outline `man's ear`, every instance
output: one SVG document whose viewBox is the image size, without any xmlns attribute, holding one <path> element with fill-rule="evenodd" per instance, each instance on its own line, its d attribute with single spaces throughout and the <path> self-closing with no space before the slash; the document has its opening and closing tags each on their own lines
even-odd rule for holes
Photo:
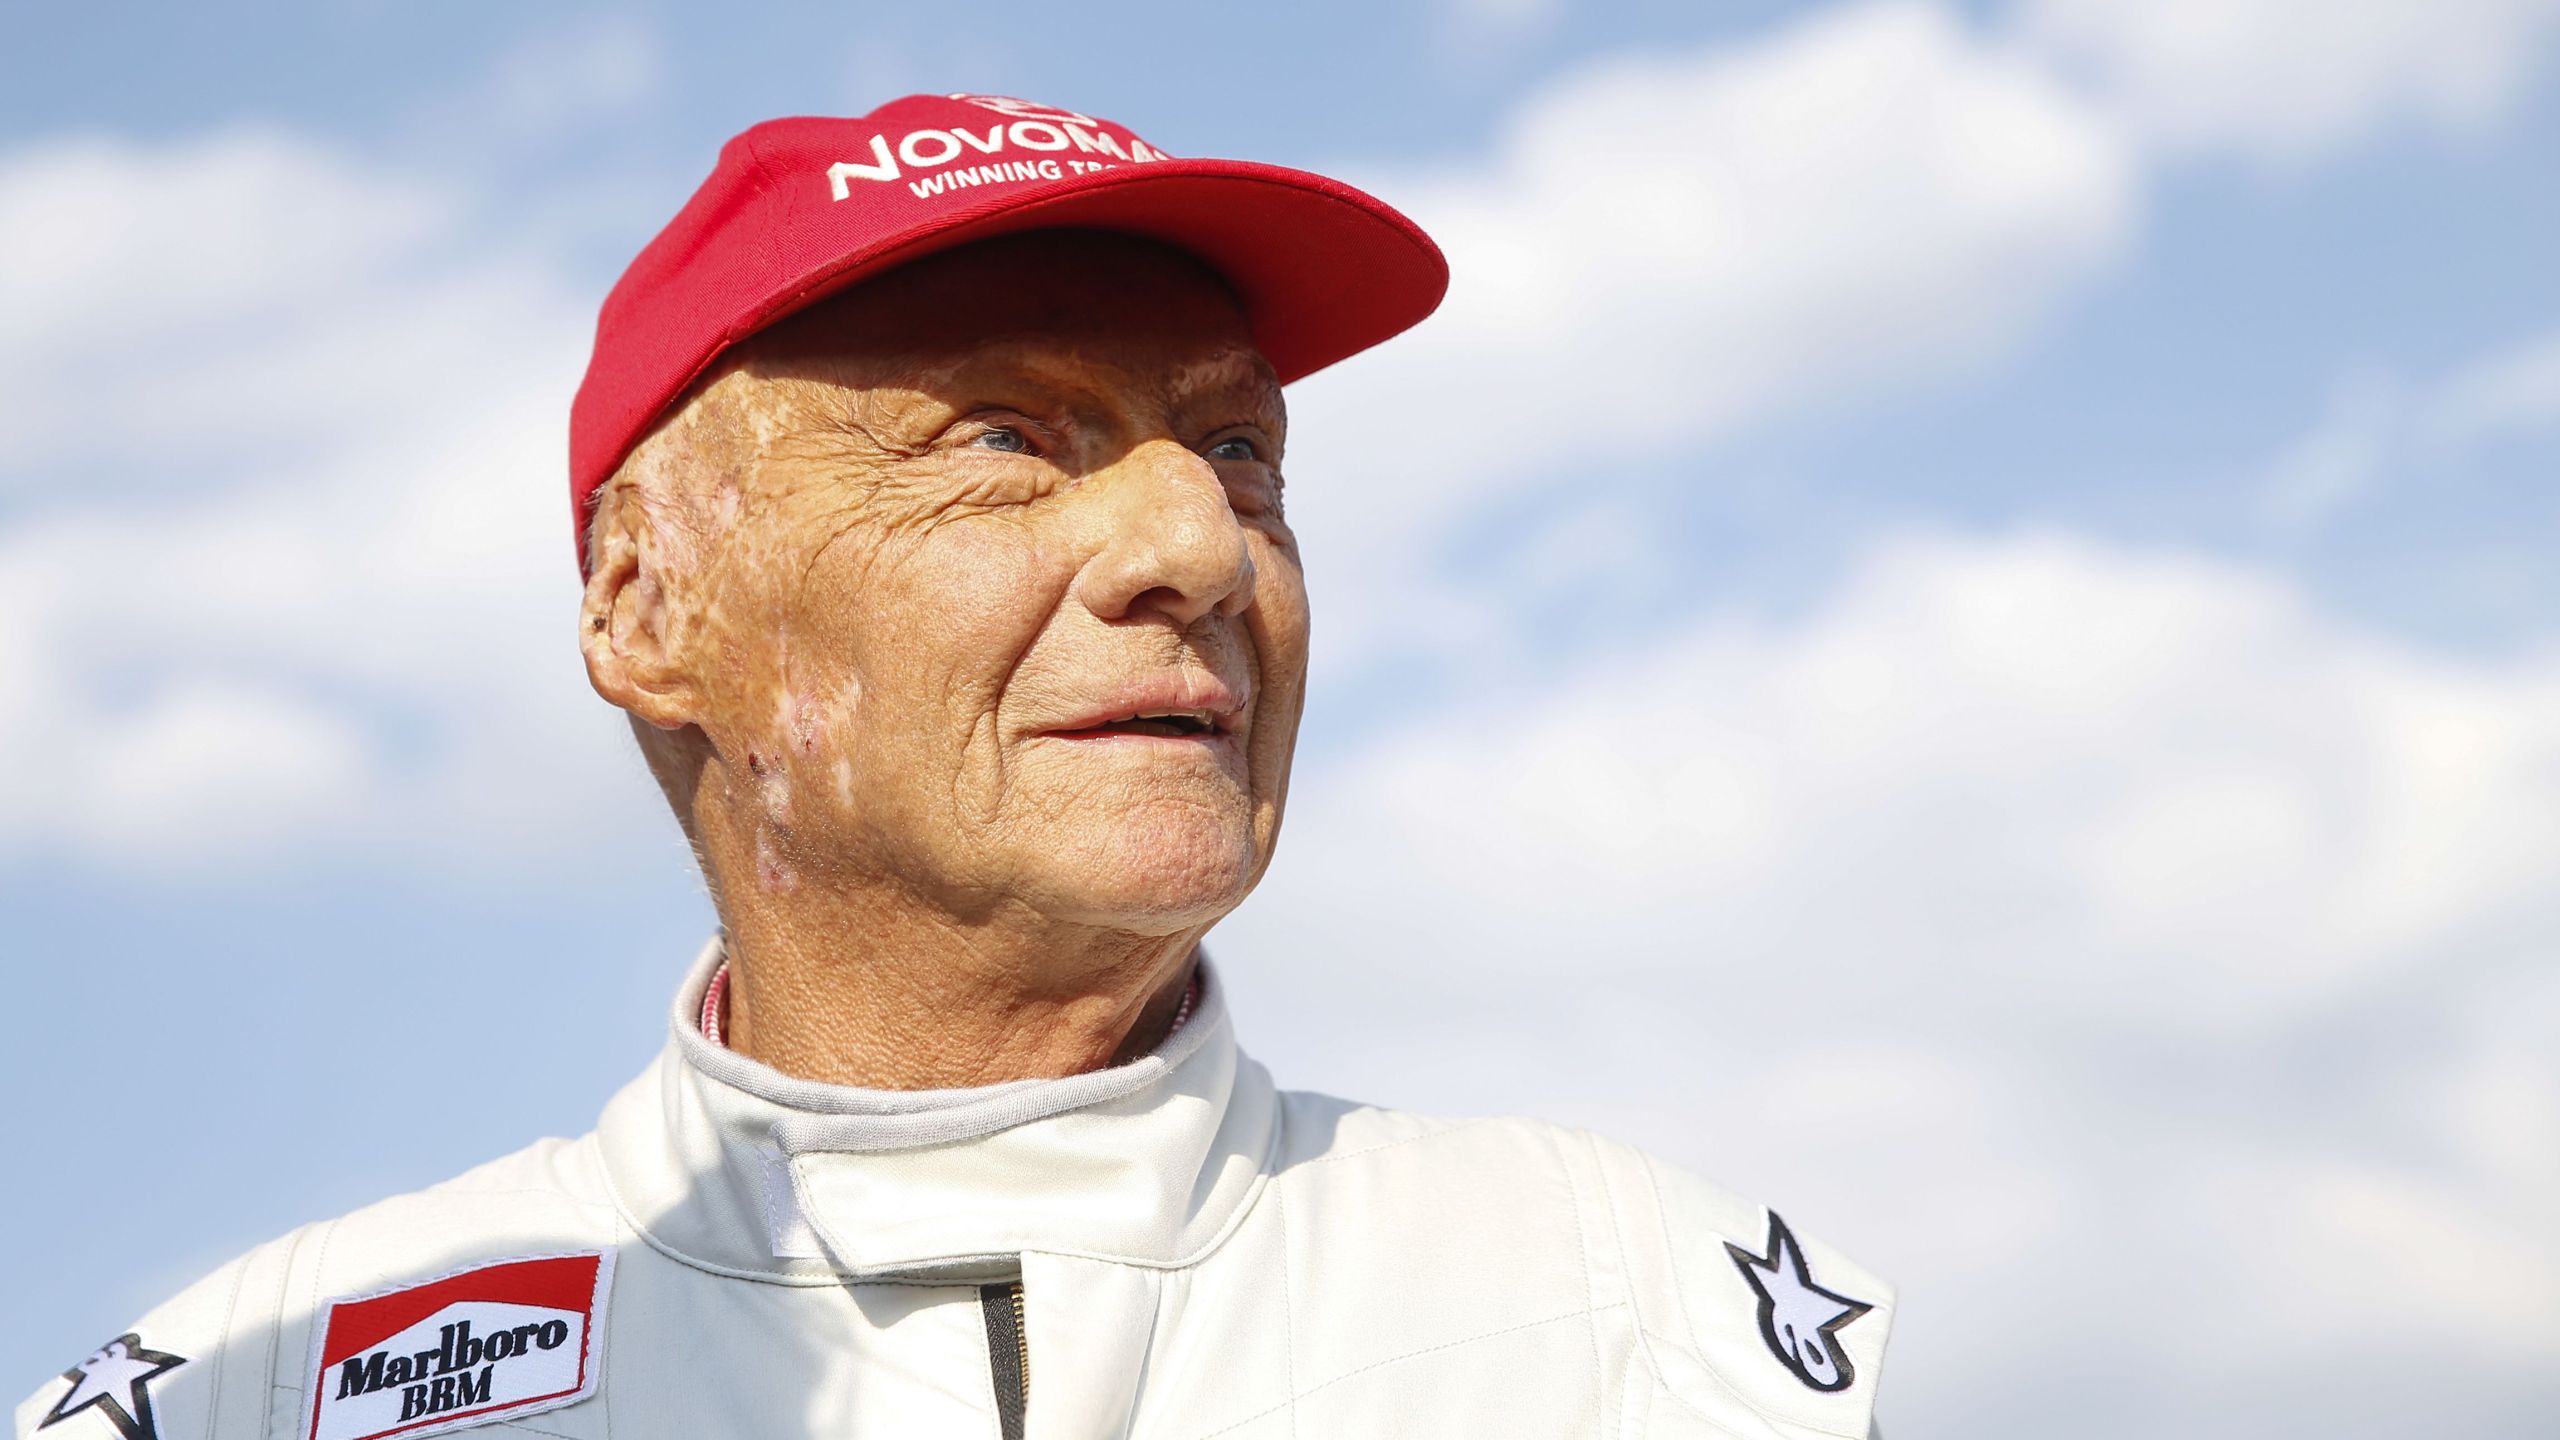
<svg viewBox="0 0 2560 1440">
<path fill-rule="evenodd" d="M 597 494 L 597 517 L 589 536 L 589 572 L 581 607 L 580 639 L 590 682 L 600 696 L 639 719 L 664 730 L 678 730 L 695 721 L 699 696 L 681 654 L 681 601 L 670 595 L 666 562 L 642 505 L 631 502 L 626 485 L 610 481 Z"/>
</svg>

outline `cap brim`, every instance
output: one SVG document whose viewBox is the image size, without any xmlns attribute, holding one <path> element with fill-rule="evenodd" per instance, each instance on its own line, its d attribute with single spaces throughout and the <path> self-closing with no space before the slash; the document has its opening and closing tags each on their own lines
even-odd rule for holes
<svg viewBox="0 0 2560 1440">
<path fill-rule="evenodd" d="M 1448 268 L 1440 250 L 1416 224 L 1383 202 L 1337 180 L 1284 167 L 1214 159 L 1168 159 L 1092 172 L 1028 192 L 1018 187 L 949 213 L 885 246 L 854 251 L 818 268 L 736 323 L 722 349 L 792 313 L 886 270 L 977 239 L 1046 228 L 1097 228 L 1157 239 L 1193 253 L 1221 274 L 1238 297 L 1255 338 L 1283 384 L 1302 378 L 1409 329 L 1436 309 L 1448 286 Z"/>
</svg>

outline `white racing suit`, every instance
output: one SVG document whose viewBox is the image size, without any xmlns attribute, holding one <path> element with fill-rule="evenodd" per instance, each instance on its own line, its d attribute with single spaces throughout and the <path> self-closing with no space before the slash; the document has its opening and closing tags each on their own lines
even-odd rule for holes
<svg viewBox="0 0 2560 1440">
<path fill-rule="evenodd" d="M 987 1437 L 991 1440 L 1279 1440 L 1283 1437 L 1866 1437 L 1894 1302 L 1884 1284 L 1773 1214 L 1638 1152 L 1583 1132 L 1523 1119 L 1437 1120 L 1283 1090 L 1238 1049 L 1218 984 L 1206 971 L 1196 1010 L 1154 1054 L 1100 1073 L 939 1092 L 874 1092 L 792 1079 L 719 1046 L 694 1021 L 720 954 L 715 943 L 678 994 L 669 1047 L 578 1140 L 546 1140 L 438 1186 L 292 1232 L 233 1261 L 42 1384 L 15 1413 L 20 1440 L 372 1440 L 469 1430 L 587 1440 L 713 1437 Z"/>
</svg>

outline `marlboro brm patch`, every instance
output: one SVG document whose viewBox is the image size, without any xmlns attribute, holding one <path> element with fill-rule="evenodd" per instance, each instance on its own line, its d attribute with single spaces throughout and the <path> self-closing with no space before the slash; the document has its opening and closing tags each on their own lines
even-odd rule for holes
<svg viewBox="0 0 2560 1440">
<path fill-rule="evenodd" d="M 315 1324 L 315 1359 L 305 1440 L 367 1440 L 424 1436 L 572 1404 L 593 1393 L 602 1364 L 602 1327 L 614 1256 L 609 1252 L 504 1259 L 374 1294 L 336 1299 L 324 1304 Z"/>
</svg>

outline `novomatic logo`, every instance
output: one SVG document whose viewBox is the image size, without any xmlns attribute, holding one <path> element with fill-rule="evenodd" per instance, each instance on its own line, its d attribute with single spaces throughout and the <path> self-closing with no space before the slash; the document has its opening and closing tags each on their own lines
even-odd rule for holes
<svg viewBox="0 0 2560 1440">
<path fill-rule="evenodd" d="M 919 199 L 982 185 L 1035 180 L 1055 180 L 1130 163 L 1148 163 L 1170 157 L 1133 134 L 1082 114 L 1009 97 L 959 94 L 949 96 L 995 117 L 986 123 L 964 123 L 870 135 L 863 158 L 838 160 L 826 172 L 833 200 L 852 198 L 857 184 L 903 183 Z"/>
<path fill-rule="evenodd" d="M 601 1366 L 602 1324 L 613 1255 L 604 1252 L 501 1260 L 377 1294 L 331 1300 L 319 1316 L 306 1440 L 371 1440 L 391 1436 L 415 1437 L 571 1404 L 592 1394 Z"/>
</svg>

